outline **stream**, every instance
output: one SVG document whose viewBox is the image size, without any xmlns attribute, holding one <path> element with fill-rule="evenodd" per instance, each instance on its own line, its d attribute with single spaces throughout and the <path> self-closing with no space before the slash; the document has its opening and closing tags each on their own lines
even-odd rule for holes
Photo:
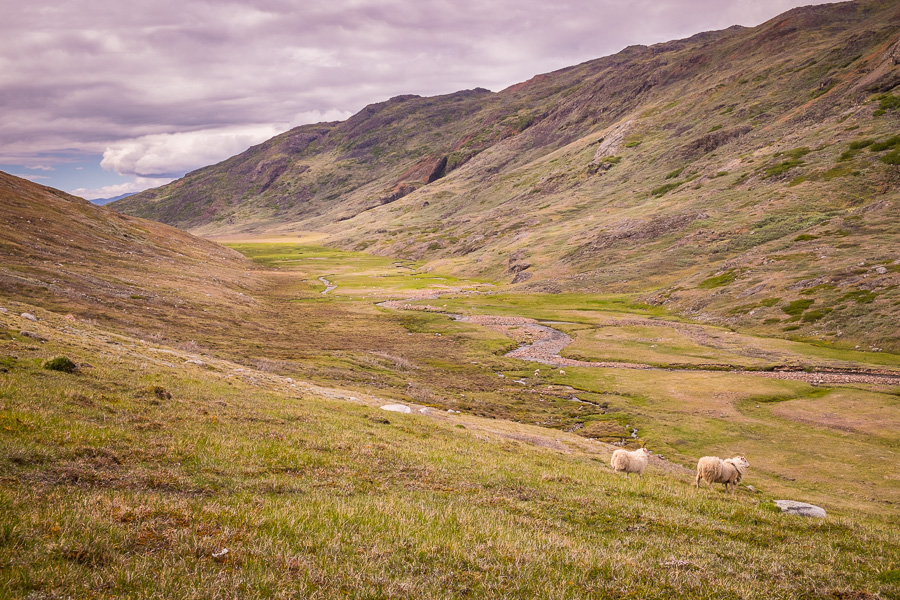
<svg viewBox="0 0 900 600">
<path fill-rule="evenodd" d="M 584 367 L 697 372 L 702 371 L 723 371 L 722 365 L 705 368 L 702 364 L 691 368 L 661 367 L 640 363 L 595 361 L 585 361 L 561 357 L 560 352 L 574 341 L 569 335 L 546 324 L 531 318 L 484 315 L 466 315 L 450 313 L 436 306 L 409 304 L 414 301 L 437 300 L 444 294 L 457 292 L 446 290 L 441 292 L 433 292 L 402 300 L 391 300 L 379 303 L 378 306 L 399 310 L 407 310 L 438 313 L 457 321 L 476 324 L 501 333 L 519 342 L 519 347 L 505 354 L 506 357 L 535 362 L 555 367 Z M 812 370 L 791 366 L 777 366 L 768 371 L 750 370 L 729 364 L 725 371 L 770 378 L 798 380 L 813 384 L 831 384 L 854 383 L 895 386 L 900 385 L 900 372 L 870 369 L 850 369 L 823 367 Z M 522 341 L 522 331 L 527 341 Z"/>
<path fill-rule="evenodd" d="M 318 279 L 321 282 L 326 286 L 325 290 L 321 292 L 323 295 L 337 288 L 337 285 L 332 283 L 324 277 L 322 276 L 318 277 Z"/>
</svg>

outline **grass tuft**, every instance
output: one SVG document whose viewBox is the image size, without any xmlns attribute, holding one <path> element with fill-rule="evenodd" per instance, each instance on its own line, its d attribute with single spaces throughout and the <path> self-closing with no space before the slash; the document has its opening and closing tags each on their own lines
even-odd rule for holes
<svg viewBox="0 0 900 600">
<path fill-rule="evenodd" d="M 60 356 L 46 361 L 43 366 L 44 369 L 68 373 L 75 373 L 78 369 L 77 364 L 67 357 L 63 356 Z"/>
</svg>

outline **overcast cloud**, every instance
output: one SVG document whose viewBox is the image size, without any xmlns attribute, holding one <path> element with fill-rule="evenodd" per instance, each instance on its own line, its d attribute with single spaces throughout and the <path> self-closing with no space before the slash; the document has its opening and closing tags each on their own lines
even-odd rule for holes
<svg viewBox="0 0 900 600">
<path fill-rule="evenodd" d="M 341 120 L 370 103 L 407 93 L 431 95 L 478 87 L 499 90 L 539 74 L 609 54 L 635 43 L 653 44 L 735 24 L 756 25 L 794 6 L 819 2 L 788 0 L 507 0 L 409 0 L 339 0 L 319 1 L 255 0 L 238 2 L 166 0 L 115 2 L 107 0 L 0 0 L 0 164 L 17 166 L 21 174 L 51 185 L 57 168 L 88 159 L 125 178 L 115 184 L 118 194 L 157 185 L 198 167 L 220 161 L 293 126 L 323 120 Z M 69 188 L 90 197 L 114 194 L 111 186 Z"/>
</svg>

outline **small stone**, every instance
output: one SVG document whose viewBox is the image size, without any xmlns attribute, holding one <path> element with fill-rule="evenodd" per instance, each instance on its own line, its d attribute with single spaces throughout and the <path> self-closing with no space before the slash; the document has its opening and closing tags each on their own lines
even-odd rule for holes
<svg viewBox="0 0 900 600">
<path fill-rule="evenodd" d="M 881 274 L 885 274 L 887 273 L 887 269 L 886 268 L 882 266 L 879 266 L 875 268 L 876 273 Z"/>
<path fill-rule="evenodd" d="M 800 516 L 824 518 L 828 515 L 823 508 L 811 504 L 788 500 L 775 500 L 776 506 L 786 513 Z"/>
<path fill-rule="evenodd" d="M 408 414 L 412 412 L 412 409 L 408 406 L 400 404 L 390 404 L 379 407 L 383 410 L 393 412 L 406 413 Z"/>
<path fill-rule="evenodd" d="M 22 314 L 21 312 L 21 317 L 27 320 L 34 321 L 36 322 L 38 320 L 33 314 L 25 312 L 23 312 Z"/>
<path fill-rule="evenodd" d="M 0 313 L 8 313 L 8 309 L 4 308 L 5 307 L 0 307 Z"/>
</svg>

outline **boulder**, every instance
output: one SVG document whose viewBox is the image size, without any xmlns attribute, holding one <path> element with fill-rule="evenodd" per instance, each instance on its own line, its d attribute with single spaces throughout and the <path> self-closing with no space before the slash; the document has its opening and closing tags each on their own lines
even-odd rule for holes
<svg viewBox="0 0 900 600">
<path fill-rule="evenodd" d="M 412 412 L 412 409 L 408 406 L 400 404 L 390 404 L 379 407 L 383 410 L 392 412 L 407 413 L 407 414 Z"/>
<path fill-rule="evenodd" d="M 21 317 L 27 320 L 32 321 L 37 321 L 37 319 L 33 314 L 25 312 L 23 312 L 22 314 L 21 312 Z"/>
<path fill-rule="evenodd" d="M 811 504 L 788 500 L 776 500 L 775 503 L 783 512 L 790 514 L 809 517 L 815 517 L 824 518 L 827 516 L 826 511 L 822 508 Z"/>
</svg>

